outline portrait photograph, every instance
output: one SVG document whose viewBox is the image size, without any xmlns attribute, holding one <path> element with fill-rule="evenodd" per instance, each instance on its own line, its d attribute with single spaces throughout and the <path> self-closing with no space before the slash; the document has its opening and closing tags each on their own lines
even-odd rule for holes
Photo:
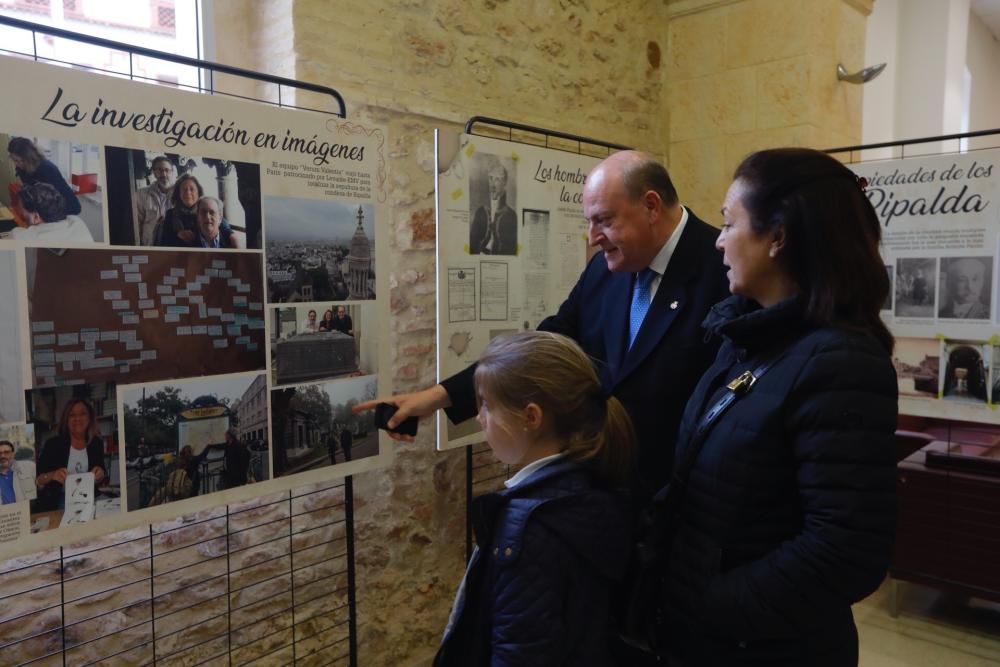
<svg viewBox="0 0 1000 667">
<path fill-rule="evenodd" d="M 940 266 L 939 279 L 940 295 L 938 313 L 938 318 L 970 320 L 989 320 L 992 300 L 992 257 L 942 257 L 939 261 Z"/>
<path fill-rule="evenodd" d="M 210 157 L 107 146 L 105 150 L 111 245 L 181 248 L 261 249 L 261 198 L 259 165 Z"/>
<path fill-rule="evenodd" d="M 375 300 L 376 270 L 374 208 L 370 203 L 355 204 L 337 201 L 279 197 L 265 197 L 264 202 L 266 226 L 267 274 L 269 299 L 271 303 Z"/>
<path fill-rule="evenodd" d="M 105 239 L 101 183 L 103 175 L 100 148 L 94 145 L 48 139 L 31 135 L 21 135 L 0 132 L 0 141 L 7 151 L 7 160 L 0 160 L 0 239 L 50 245 L 103 243 Z"/>
<path fill-rule="evenodd" d="M 37 495 L 31 502 L 31 532 L 37 532 L 81 523 L 121 513 L 121 483 L 119 467 L 119 441 L 115 384 L 109 383 L 92 383 L 30 390 L 26 392 L 27 421 L 33 425 L 35 440 L 35 468 Z"/>
<path fill-rule="evenodd" d="M 937 283 L 935 279 L 937 262 L 936 258 L 897 258 L 896 263 L 895 300 L 894 316 L 899 317 L 921 317 L 932 318 L 935 314 L 936 287 Z"/>
<path fill-rule="evenodd" d="M 513 158 L 477 152 L 472 156 L 469 169 L 469 188 L 470 220 L 469 253 L 513 256 L 518 254 L 518 219 L 516 199 L 516 166 Z"/>
</svg>

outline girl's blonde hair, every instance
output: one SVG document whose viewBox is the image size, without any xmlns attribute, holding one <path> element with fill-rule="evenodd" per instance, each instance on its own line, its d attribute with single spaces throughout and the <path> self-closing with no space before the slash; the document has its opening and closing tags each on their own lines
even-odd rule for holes
<svg viewBox="0 0 1000 667">
<path fill-rule="evenodd" d="M 630 418 L 618 398 L 606 396 L 591 361 L 572 339 L 551 332 L 529 331 L 496 337 L 488 344 L 477 365 L 475 379 L 478 395 L 487 398 L 493 413 L 517 411 L 534 402 L 543 411 L 543 427 L 565 443 L 564 451 L 570 459 L 586 464 L 601 482 L 614 485 L 626 484 L 631 473 L 635 436 Z M 504 424 L 506 415 L 501 415 L 499 423 Z"/>
</svg>

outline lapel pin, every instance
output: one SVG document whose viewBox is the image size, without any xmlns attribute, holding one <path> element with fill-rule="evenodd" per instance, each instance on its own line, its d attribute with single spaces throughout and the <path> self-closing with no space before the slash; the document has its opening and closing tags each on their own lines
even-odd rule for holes
<svg viewBox="0 0 1000 667">
<path fill-rule="evenodd" d="M 678 301 L 674 300 L 676 301 L 674 301 L 670 303 L 670 307 L 672 310 L 676 310 L 678 306 Z"/>
</svg>

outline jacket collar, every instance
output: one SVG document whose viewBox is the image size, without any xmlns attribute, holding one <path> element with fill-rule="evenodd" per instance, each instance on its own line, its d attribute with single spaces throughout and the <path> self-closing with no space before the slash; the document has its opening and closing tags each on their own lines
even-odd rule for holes
<svg viewBox="0 0 1000 667">
<path fill-rule="evenodd" d="M 804 318 L 805 310 L 805 300 L 800 294 L 766 308 L 752 300 L 738 295 L 734 295 L 714 305 L 701 325 L 709 332 L 727 339 L 736 347 L 754 351 L 769 347 L 784 339 L 798 336 L 808 325 Z"/>
</svg>

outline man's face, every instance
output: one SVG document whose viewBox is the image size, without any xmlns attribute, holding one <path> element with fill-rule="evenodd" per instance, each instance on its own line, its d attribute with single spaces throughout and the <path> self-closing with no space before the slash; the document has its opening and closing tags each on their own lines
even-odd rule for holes
<svg viewBox="0 0 1000 667">
<path fill-rule="evenodd" d="M 310 310 L 307 317 L 310 322 L 314 322 L 316 319 L 317 314 L 315 310 Z"/>
<path fill-rule="evenodd" d="M 155 163 L 152 170 L 154 177 L 159 188 L 163 191 L 167 190 L 174 184 L 174 172 L 173 165 L 167 161 L 161 160 Z"/>
<path fill-rule="evenodd" d="M 14 459 L 14 449 L 8 444 L 0 444 L 0 473 L 6 473 L 12 466 Z"/>
<path fill-rule="evenodd" d="M 211 199 L 204 199 L 199 203 L 197 215 L 199 227 L 201 231 L 201 234 L 206 241 L 212 241 L 218 236 L 219 230 L 219 224 L 221 220 L 221 214 L 215 201 Z"/>
<path fill-rule="evenodd" d="M 346 312 L 344 307 L 338 307 L 337 310 L 337 317 L 340 319 L 344 319 Z"/>
<path fill-rule="evenodd" d="M 583 190 L 583 210 L 585 218 L 589 224 L 588 237 L 590 245 L 600 247 L 604 252 L 609 271 L 637 272 L 646 269 L 658 250 L 655 246 L 654 224 L 654 211 L 644 204 L 644 200 L 633 201 L 628 197 L 620 171 L 611 166 L 607 168 L 599 166 L 588 177 Z"/>
<path fill-rule="evenodd" d="M 488 173 L 490 195 L 491 199 L 497 199 L 500 195 L 504 193 L 506 184 L 506 174 L 504 170 L 500 168 L 494 168 Z"/>
<path fill-rule="evenodd" d="M 962 259 L 952 264 L 948 273 L 948 283 L 953 300 L 958 304 L 966 304 L 978 301 L 983 287 L 984 277 L 984 266 L 980 261 L 973 259 Z"/>
</svg>

